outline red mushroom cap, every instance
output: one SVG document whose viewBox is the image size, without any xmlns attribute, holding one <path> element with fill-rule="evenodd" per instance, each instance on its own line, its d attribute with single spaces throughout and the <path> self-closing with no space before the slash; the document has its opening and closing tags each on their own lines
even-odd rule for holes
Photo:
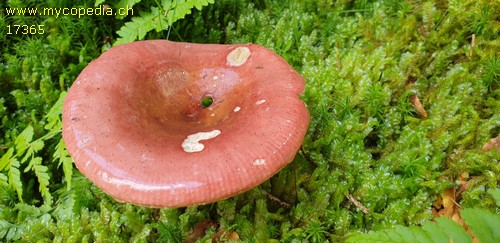
<svg viewBox="0 0 500 243">
<path fill-rule="evenodd" d="M 145 206 L 162 207 L 178 207 L 212 202 L 226 198 L 250 189 L 268 179 L 292 161 L 303 140 L 309 121 L 309 114 L 299 96 L 304 90 L 304 79 L 280 57 L 271 51 L 258 45 L 224 45 L 179 43 L 161 40 L 135 42 L 111 48 L 87 66 L 75 81 L 68 93 L 63 108 L 63 139 L 78 169 L 95 184 L 117 200 Z"/>
</svg>

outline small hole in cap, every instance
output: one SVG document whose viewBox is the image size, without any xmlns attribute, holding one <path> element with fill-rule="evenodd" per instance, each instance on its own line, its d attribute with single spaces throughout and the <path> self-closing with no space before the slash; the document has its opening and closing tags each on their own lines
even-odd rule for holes
<svg viewBox="0 0 500 243">
<path fill-rule="evenodd" d="M 212 105 L 213 101 L 213 98 L 211 96 L 207 95 L 206 95 L 202 97 L 200 102 L 200 106 L 203 108 L 207 108 Z"/>
</svg>

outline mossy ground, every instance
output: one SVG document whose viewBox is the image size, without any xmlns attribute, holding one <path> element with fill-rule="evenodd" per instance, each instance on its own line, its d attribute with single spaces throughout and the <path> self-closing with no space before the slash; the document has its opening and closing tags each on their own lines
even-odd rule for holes
<svg viewBox="0 0 500 243">
<path fill-rule="evenodd" d="M 50 109 L 87 64 L 112 45 L 118 29 L 127 21 L 104 16 L 66 17 L 42 16 L 5 16 L 5 7 L 66 7 L 93 6 L 93 2 L 67 1 L 15 1 L 1 2 L 0 33 L 0 157 L 9 159 L 0 161 L 0 238 L 8 241 L 45 242 L 102 241 L 106 242 L 143 241 L 175 242 L 192 236 L 189 231 L 196 223 L 211 219 L 222 228 L 237 232 L 242 241 L 255 242 L 276 239 L 286 242 L 301 241 L 311 242 L 340 241 L 357 232 L 390 228 L 396 225 L 418 225 L 433 218 L 433 205 L 448 188 L 467 188 L 456 200 L 463 207 L 482 207 L 499 214 L 494 200 L 485 190 L 498 187 L 500 176 L 499 153 L 482 151 L 483 144 L 500 134 L 500 2 L 487 0 L 357 1 L 267 1 L 219 0 L 175 23 L 171 31 L 148 33 L 146 39 L 167 38 L 171 40 L 204 43 L 257 43 L 272 49 L 287 60 L 306 79 L 306 91 L 302 97 L 311 114 L 311 123 L 302 148 L 290 165 L 264 184 L 238 196 L 212 204 L 176 209 L 153 209 L 118 203 L 91 184 L 73 168 L 68 170 L 53 160 L 64 156 L 58 146 L 60 134 L 46 134 L 57 129 L 58 112 Z M 45 33 L 40 35 L 5 35 L 7 25 L 44 25 Z M 22 145 L 33 149 L 31 162 L 24 153 L 6 156 L 11 147 L 21 151 Z M 416 96 L 421 101 L 427 117 L 415 109 L 411 101 Z M 209 243 L 217 230 L 210 227 L 200 241 Z M 157 2 L 144 0 L 136 9 L 146 11 Z M 33 127 L 32 138 L 19 136 L 28 125 Z M 37 150 L 35 141 L 42 141 L 42 148 Z M 106 1 L 111 7 L 118 1 Z"/>
</svg>

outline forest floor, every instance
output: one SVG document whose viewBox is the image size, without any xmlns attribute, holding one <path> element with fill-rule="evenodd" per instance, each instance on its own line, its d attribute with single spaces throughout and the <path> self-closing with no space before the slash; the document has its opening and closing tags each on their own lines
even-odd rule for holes
<svg viewBox="0 0 500 243">
<path fill-rule="evenodd" d="M 60 8 L 94 7 L 94 2 L 66 1 L 11 1 L 0 2 L 0 169 L 0 239 L 7 241 L 44 242 L 128 242 L 173 242 L 185 240 L 208 242 L 217 237 L 253 242 L 264 242 L 270 239 L 287 242 L 311 242 L 342 241 L 359 233 L 393 228 L 397 226 L 419 226 L 443 216 L 463 225 L 460 213 L 464 208 L 480 208 L 498 216 L 500 211 L 490 191 L 498 188 L 500 176 L 500 139 L 492 140 L 500 135 L 500 2 L 487 0 L 433 0 L 327 1 L 218 0 L 173 23 L 170 29 L 151 30 L 141 36 L 118 32 L 134 16 L 70 16 L 9 14 L 6 10 L 16 7 Z M 158 39 L 200 43 L 256 43 L 275 51 L 305 78 L 306 90 L 302 97 L 310 112 L 311 122 L 301 149 L 292 163 L 268 181 L 243 194 L 211 204 L 174 209 L 155 209 L 119 203 L 100 190 L 79 173 L 65 149 L 61 136 L 61 106 L 65 93 L 85 66 L 112 46 L 120 38 Z M 170 1 L 117 1 L 96 1 L 112 9 L 130 2 L 137 16 L 165 8 Z"/>
</svg>

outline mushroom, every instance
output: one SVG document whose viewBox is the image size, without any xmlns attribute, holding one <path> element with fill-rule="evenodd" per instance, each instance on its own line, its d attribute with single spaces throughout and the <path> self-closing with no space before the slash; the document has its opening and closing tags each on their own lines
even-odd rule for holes
<svg viewBox="0 0 500 243">
<path fill-rule="evenodd" d="M 286 61 L 268 49 L 254 44 L 238 45 L 197 44 L 172 42 L 163 40 L 133 42 L 111 48 L 89 64 L 77 78 L 66 96 L 63 109 L 63 137 L 68 151 L 79 170 L 95 184 L 118 201 L 153 207 L 178 207 L 208 203 L 227 198 L 248 190 L 267 180 L 292 161 L 302 142 L 309 123 L 309 114 L 299 95 L 304 91 L 304 80 Z"/>
</svg>

